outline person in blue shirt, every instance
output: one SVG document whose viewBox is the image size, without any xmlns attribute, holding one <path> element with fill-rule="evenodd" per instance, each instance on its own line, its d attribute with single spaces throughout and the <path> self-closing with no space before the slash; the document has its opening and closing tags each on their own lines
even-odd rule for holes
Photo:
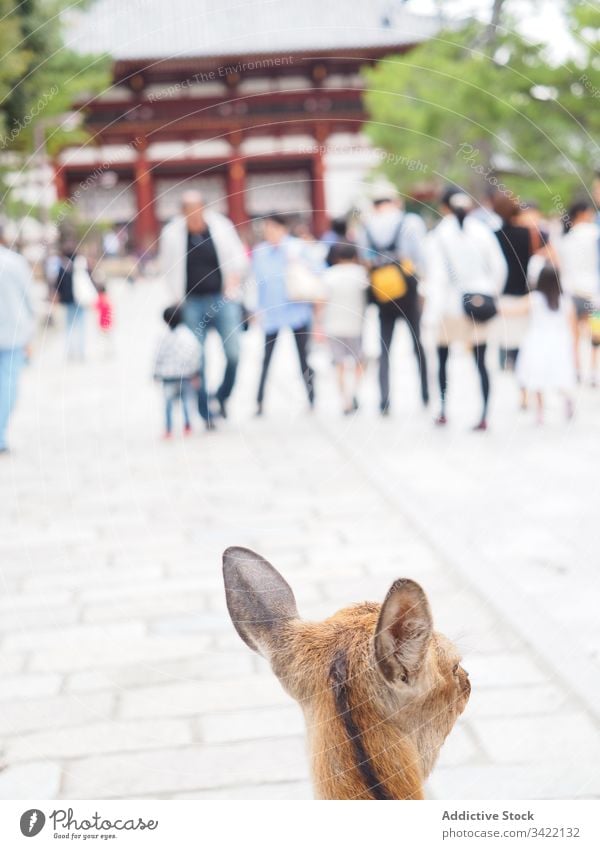
<svg viewBox="0 0 600 849">
<path fill-rule="evenodd" d="M 294 334 L 301 372 L 311 409 L 315 403 L 314 372 L 307 359 L 308 344 L 311 339 L 314 304 L 302 301 L 293 301 L 289 299 L 286 286 L 286 275 L 291 263 L 301 261 L 314 271 L 312 259 L 307 255 L 303 241 L 290 236 L 285 216 L 274 212 L 263 219 L 264 240 L 254 248 L 252 259 L 253 272 L 257 287 L 257 317 L 265 335 L 264 357 L 257 396 L 257 415 L 262 415 L 267 378 L 277 338 L 282 329 L 289 328 Z"/>
<path fill-rule="evenodd" d="M 9 422 L 16 400 L 20 372 L 25 360 L 26 349 L 32 337 L 34 328 L 34 312 L 31 271 L 26 260 L 20 255 L 0 243 L 0 456 L 8 453 L 6 437 Z"/>
</svg>

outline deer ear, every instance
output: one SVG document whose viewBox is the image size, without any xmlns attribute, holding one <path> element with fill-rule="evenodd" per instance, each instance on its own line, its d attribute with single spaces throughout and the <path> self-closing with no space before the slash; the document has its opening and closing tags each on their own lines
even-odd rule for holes
<svg viewBox="0 0 600 849">
<path fill-rule="evenodd" d="M 276 569 L 266 560 L 251 550 L 239 547 L 230 547 L 223 553 L 223 572 L 227 607 L 235 628 L 242 639 L 252 649 L 266 656 L 270 654 L 271 645 L 281 627 L 291 620 L 298 617 L 296 602 L 291 588 Z"/>
<path fill-rule="evenodd" d="M 422 588 L 414 581 L 407 579 L 399 579 L 392 585 L 382 605 L 374 639 L 376 660 L 379 668 L 385 679 L 392 683 L 399 681 L 409 683 L 422 666 L 432 636 L 433 628 L 432 616 L 427 598 Z"/>
</svg>

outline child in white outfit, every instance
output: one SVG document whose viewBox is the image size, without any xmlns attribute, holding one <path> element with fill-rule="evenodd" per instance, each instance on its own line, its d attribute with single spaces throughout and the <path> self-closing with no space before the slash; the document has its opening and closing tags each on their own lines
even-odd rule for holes
<svg viewBox="0 0 600 849">
<path fill-rule="evenodd" d="M 519 384 L 525 389 L 535 394 L 538 424 L 543 422 L 545 394 L 552 390 L 557 390 L 564 396 L 567 419 L 573 416 L 573 392 L 576 380 L 574 332 L 576 318 L 574 306 L 570 297 L 562 294 L 559 275 L 554 267 L 546 265 L 540 273 L 536 289 L 527 296 L 519 299 L 518 309 L 529 314 L 529 325 L 519 353 L 516 371 Z M 506 314 L 506 307 L 501 304 L 501 312 Z"/>
<path fill-rule="evenodd" d="M 323 276 L 327 302 L 324 315 L 324 330 L 330 346 L 333 361 L 336 368 L 340 390 L 342 397 L 344 414 L 350 414 L 358 409 L 357 393 L 363 371 L 362 334 L 364 316 L 366 307 L 366 297 L 369 281 L 366 270 L 358 261 L 358 252 L 353 244 L 341 243 L 332 247 L 330 255 L 331 267 L 327 269 Z M 354 373 L 354 381 L 352 386 L 352 373 Z"/>
<path fill-rule="evenodd" d="M 195 335 L 183 322 L 181 310 L 174 305 L 165 309 L 162 318 L 169 329 L 162 339 L 156 353 L 154 367 L 154 379 L 162 383 L 165 403 L 165 420 L 166 426 L 164 438 L 169 440 L 172 434 L 173 416 L 173 408 L 176 401 L 181 401 L 184 420 L 184 435 L 190 435 L 191 429 L 189 403 L 199 386 L 199 369 L 201 354 L 200 345 Z"/>
</svg>

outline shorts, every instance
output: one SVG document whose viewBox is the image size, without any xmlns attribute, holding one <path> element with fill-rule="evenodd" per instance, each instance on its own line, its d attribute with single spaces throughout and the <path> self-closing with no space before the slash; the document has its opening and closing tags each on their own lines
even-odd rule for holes
<svg viewBox="0 0 600 849">
<path fill-rule="evenodd" d="M 589 320 L 591 335 L 591 340 L 592 346 L 596 348 L 600 347 L 600 310 L 594 308 Z"/>
<path fill-rule="evenodd" d="M 351 359 L 356 363 L 361 363 L 363 359 L 362 342 L 361 337 L 329 337 L 329 343 L 334 364 L 343 364 L 346 360 Z"/>
<path fill-rule="evenodd" d="M 577 320 L 580 321 L 592 315 L 595 310 L 595 305 L 589 298 L 573 295 L 572 298 L 576 313 Z"/>
</svg>

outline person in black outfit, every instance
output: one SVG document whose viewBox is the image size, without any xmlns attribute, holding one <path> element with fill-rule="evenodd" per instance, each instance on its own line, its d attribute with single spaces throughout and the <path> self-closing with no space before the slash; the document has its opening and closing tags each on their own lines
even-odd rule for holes
<svg viewBox="0 0 600 849">
<path fill-rule="evenodd" d="M 502 295 L 514 298 L 519 298 L 529 294 L 529 286 L 527 276 L 527 268 L 533 252 L 530 230 L 514 223 L 520 209 L 513 197 L 498 193 L 492 199 L 493 209 L 502 221 L 502 226 L 495 232 L 508 266 L 508 275 Z M 506 319 L 505 324 L 505 333 L 504 344 L 499 351 L 501 368 L 512 371 L 515 367 L 519 349 L 520 330 L 524 323 L 521 319 Z"/>
<path fill-rule="evenodd" d="M 54 284 L 54 293 L 57 300 L 65 308 L 66 351 L 68 360 L 83 361 L 85 354 L 85 336 L 86 310 L 78 304 L 75 298 L 73 280 L 74 263 L 77 255 L 77 243 L 75 239 L 65 238 L 60 245 L 60 258 L 57 275 Z"/>
</svg>

